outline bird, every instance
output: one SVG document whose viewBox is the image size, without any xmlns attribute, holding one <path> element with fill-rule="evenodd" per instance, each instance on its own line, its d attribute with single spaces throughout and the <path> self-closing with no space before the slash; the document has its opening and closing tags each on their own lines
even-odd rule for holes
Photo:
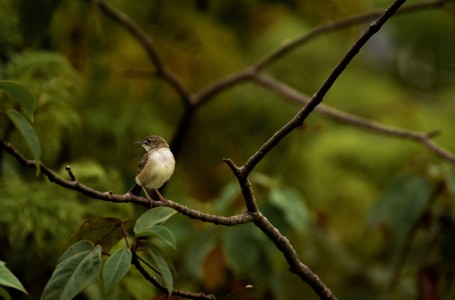
<svg viewBox="0 0 455 300">
<path fill-rule="evenodd" d="M 168 201 L 159 193 L 158 189 L 171 178 L 175 168 L 175 159 L 166 141 L 162 137 L 155 135 L 150 135 L 143 140 L 135 142 L 136 143 L 142 145 L 146 151 L 138 166 L 135 179 L 137 185 L 132 188 L 129 193 L 136 195 L 140 195 L 140 189 L 138 192 L 138 186 L 143 190 L 147 198 L 151 201 L 153 201 L 152 197 L 148 194 L 147 189 L 154 190 L 158 196 L 160 201 L 167 203 Z"/>
</svg>

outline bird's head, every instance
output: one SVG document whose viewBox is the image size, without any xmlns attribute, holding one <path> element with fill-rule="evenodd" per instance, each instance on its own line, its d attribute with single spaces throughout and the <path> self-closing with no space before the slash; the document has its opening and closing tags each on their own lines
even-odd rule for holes
<svg viewBox="0 0 455 300">
<path fill-rule="evenodd" d="M 135 142 L 135 143 L 140 144 L 144 147 L 146 151 L 149 151 L 154 149 L 163 148 L 169 148 L 169 146 L 165 140 L 159 136 L 155 135 L 150 135 L 152 136 L 149 136 L 143 140 Z"/>
</svg>

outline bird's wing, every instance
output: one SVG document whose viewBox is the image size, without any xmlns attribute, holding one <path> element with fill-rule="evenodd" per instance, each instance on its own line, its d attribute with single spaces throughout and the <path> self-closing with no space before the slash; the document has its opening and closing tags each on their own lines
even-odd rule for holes
<svg viewBox="0 0 455 300">
<path fill-rule="evenodd" d="M 140 162 L 137 169 L 136 175 L 138 175 L 142 170 L 146 164 L 148 160 L 148 153 L 145 153 Z"/>
</svg>

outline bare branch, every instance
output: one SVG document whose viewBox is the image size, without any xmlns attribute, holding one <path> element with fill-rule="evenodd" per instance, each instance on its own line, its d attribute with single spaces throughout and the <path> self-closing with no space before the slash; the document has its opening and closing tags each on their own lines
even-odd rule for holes
<svg viewBox="0 0 455 300">
<path fill-rule="evenodd" d="M 133 203 L 147 207 L 166 206 L 170 207 L 190 218 L 219 225 L 231 226 L 252 222 L 254 218 L 254 214 L 246 213 L 240 215 L 228 217 L 217 216 L 200 212 L 171 201 L 168 203 L 164 203 L 160 201 L 155 201 L 151 203 L 148 199 L 142 197 L 138 197 L 131 194 L 120 195 L 109 192 L 101 192 L 90 188 L 76 180 L 66 180 L 59 176 L 47 166 L 41 162 L 39 164 L 42 173 L 47 176 L 50 181 L 65 188 L 73 190 L 95 199 L 117 203 Z M 0 148 L 2 148 L 24 166 L 36 169 L 36 161 L 27 159 L 9 143 L 0 139 Z"/>
<path fill-rule="evenodd" d="M 439 133 L 438 131 L 426 132 L 418 132 L 384 125 L 374 121 L 355 115 L 344 112 L 321 103 L 315 109 L 315 111 L 335 121 L 361 128 L 380 134 L 405 139 L 412 140 L 422 144 L 436 155 L 442 159 L 455 164 L 455 155 L 432 141 L 432 138 Z M 306 105 L 310 99 L 309 97 L 287 85 L 265 74 L 258 73 L 253 77 L 255 81 L 263 87 L 273 91 L 297 103 Z"/>
<path fill-rule="evenodd" d="M 246 69 L 232 73 L 218 80 L 212 84 L 208 86 L 202 90 L 193 97 L 193 104 L 198 105 L 203 104 L 207 101 L 211 99 L 216 95 L 225 90 L 243 82 L 251 79 L 256 72 L 255 68 L 246 68 Z"/>
<path fill-rule="evenodd" d="M 355 25 L 366 23 L 378 17 L 382 14 L 382 10 L 370 12 L 350 17 L 341 20 L 323 24 L 296 38 L 286 42 L 276 48 L 267 54 L 256 63 L 242 70 L 230 74 L 220 79 L 209 85 L 194 96 L 193 100 L 193 104 L 202 104 L 213 98 L 213 96 L 218 94 L 224 90 L 233 86 L 252 79 L 252 76 L 259 71 L 263 70 L 278 59 L 281 58 L 293 50 L 327 33 L 345 29 Z M 397 12 L 401 14 L 409 13 L 421 10 L 441 7 L 449 1 L 447 0 L 437 0 L 435 1 L 429 1 L 407 5 Z"/>
<path fill-rule="evenodd" d="M 252 188 L 251 183 L 248 178 L 247 174 L 244 174 L 243 169 L 236 166 L 231 159 L 222 159 L 231 169 L 239 182 L 248 212 L 255 214 L 259 212 L 258 206 Z"/>
<path fill-rule="evenodd" d="M 155 74 L 162 78 L 172 86 L 186 104 L 191 103 L 191 95 L 176 74 L 164 66 L 162 61 L 156 50 L 153 42 L 149 35 L 148 35 L 132 20 L 124 13 L 102 0 L 93 0 L 96 6 L 109 17 L 125 28 L 143 47 L 156 69 Z"/>
<path fill-rule="evenodd" d="M 341 30 L 356 25 L 371 21 L 379 17 L 383 13 L 383 9 L 381 9 L 351 17 L 338 21 L 331 22 L 323 24 L 315 28 L 303 35 L 289 41 L 285 42 L 259 60 L 253 67 L 259 70 L 264 69 L 278 59 L 284 56 L 296 48 L 326 33 Z M 407 13 L 425 9 L 436 8 L 444 5 L 447 0 L 438 0 L 434 1 L 430 1 L 412 4 L 400 9 L 397 13 Z"/>
<path fill-rule="evenodd" d="M 279 130 L 250 157 L 243 167 L 247 176 L 264 157 L 269 151 L 273 148 L 286 136 L 296 128 L 300 126 L 303 122 L 315 108 L 318 104 L 322 102 L 325 95 L 331 87 L 338 77 L 366 43 L 382 26 L 396 11 L 406 0 L 395 0 L 389 8 L 387 8 L 381 16 L 372 23 L 370 25 L 366 31 L 361 35 L 330 74 L 326 80 L 305 106 L 299 111 L 297 115 L 293 118 Z"/>
<path fill-rule="evenodd" d="M 246 204 L 251 203 L 256 204 L 251 186 L 247 179 L 249 174 L 271 149 L 277 145 L 280 141 L 292 131 L 303 123 L 308 116 L 323 100 L 323 98 L 332 85 L 359 51 L 365 44 L 398 9 L 406 0 L 395 0 L 390 7 L 385 10 L 378 19 L 373 22 L 369 27 L 358 39 L 330 74 L 327 79 L 319 89 L 298 114 L 279 130 L 265 143 L 257 150 L 243 166 L 239 168 L 230 160 L 225 160 L 237 178 L 242 189 Z M 317 275 L 301 262 L 292 246 L 286 237 L 281 234 L 259 211 L 254 220 L 254 224 L 261 229 L 283 254 L 291 268 L 291 271 L 298 275 L 303 281 L 307 282 L 316 293 L 323 299 L 337 299 L 326 285 L 321 281 Z"/>
<path fill-rule="evenodd" d="M 337 299 L 330 290 L 320 279 L 317 275 L 313 272 L 304 264 L 300 260 L 297 254 L 288 239 L 284 236 L 268 221 L 266 217 L 259 213 L 259 217 L 255 219 L 254 224 L 261 229 L 283 254 L 290 267 L 290 271 L 296 274 L 304 281 L 308 283 L 321 299 Z"/>
</svg>

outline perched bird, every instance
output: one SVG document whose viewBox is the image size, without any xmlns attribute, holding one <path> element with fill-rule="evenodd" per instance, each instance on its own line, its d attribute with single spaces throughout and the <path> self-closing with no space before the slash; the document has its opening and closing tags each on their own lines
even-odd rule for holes
<svg viewBox="0 0 455 300">
<path fill-rule="evenodd" d="M 173 155 L 169 148 L 169 146 L 163 138 L 155 135 L 151 135 L 141 141 L 136 142 L 144 147 L 147 152 L 144 155 L 139 163 L 135 178 L 136 182 L 142 189 L 149 200 L 153 200 L 148 193 L 147 189 L 154 190 L 162 202 L 168 202 L 161 195 L 158 190 L 164 183 L 170 179 L 174 171 L 175 165 L 175 160 Z M 136 186 L 131 189 L 130 193 L 135 195 L 139 194 Z"/>
</svg>

